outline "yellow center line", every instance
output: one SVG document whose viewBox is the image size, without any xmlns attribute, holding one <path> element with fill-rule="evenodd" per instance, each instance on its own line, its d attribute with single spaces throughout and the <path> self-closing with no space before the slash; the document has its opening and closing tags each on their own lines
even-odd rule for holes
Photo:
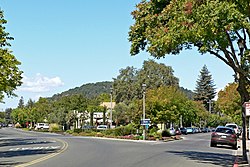
<svg viewBox="0 0 250 167">
<path fill-rule="evenodd" d="M 68 147 L 68 143 L 64 141 L 59 139 L 54 139 L 57 140 L 59 142 L 63 143 L 63 145 L 62 149 L 58 152 L 49 154 L 49 155 L 42 157 L 38 159 L 36 159 L 32 161 L 19 165 L 15 166 L 16 167 L 24 167 L 28 166 L 44 161 L 53 157 L 60 154 L 65 151 Z"/>
</svg>

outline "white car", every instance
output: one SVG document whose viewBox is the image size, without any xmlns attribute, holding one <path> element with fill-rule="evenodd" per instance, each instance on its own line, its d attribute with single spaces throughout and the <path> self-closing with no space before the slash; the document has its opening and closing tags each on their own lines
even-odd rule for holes
<svg viewBox="0 0 250 167">
<path fill-rule="evenodd" d="M 240 137 L 240 132 L 241 134 L 239 126 L 237 124 L 233 123 L 228 123 L 224 126 L 227 127 L 234 129 L 234 130 L 238 137 L 239 135 Z"/>
<path fill-rule="evenodd" d="M 49 128 L 49 124 L 47 123 L 37 123 L 35 126 L 35 130 L 48 130 Z"/>
<path fill-rule="evenodd" d="M 98 125 L 97 128 L 99 130 L 104 130 L 108 129 L 108 126 L 106 125 Z"/>
</svg>

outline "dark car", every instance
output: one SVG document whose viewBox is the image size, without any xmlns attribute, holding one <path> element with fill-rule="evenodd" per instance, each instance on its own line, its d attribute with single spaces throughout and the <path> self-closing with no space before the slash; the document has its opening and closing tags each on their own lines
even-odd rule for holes
<svg viewBox="0 0 250 167">
<path fill-rule="evenodd" d="M 228 145 L 234 147 L 232 148 L 237 150 L 237 135 L 234 130 L 234 129 L 228 127 L 222 126 L 218 126 L 215 130 L 211 135 L 211 139 L 210 146 L 213 147 L 217 146 L 217 144 L 224 145 Z"/>
<path fill-rule="evenodd" d="M 82 129 L 88 130 L 96 128 L 93 126 L 89 125 L 85 125 L 81 127 L 83 128 Z"/>
<path fill-rule="evenodd" d="M 181 132 L 181 134 L 183 134 L 187 135 L 187 129 L 183 127 L 181 128 L 179 128 Z"/>
</svg>

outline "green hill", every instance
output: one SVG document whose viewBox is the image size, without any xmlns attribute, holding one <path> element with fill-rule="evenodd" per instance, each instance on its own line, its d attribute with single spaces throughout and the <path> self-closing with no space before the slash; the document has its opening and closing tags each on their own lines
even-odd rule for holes
<svg viewBox="0 0 250 167">
<path fill-rule="evenodd" d="M 81 85 L 83 86 L 73 88 L 63 92 L 62 93 L 53 95 L 50 99 L 55 100 L 56 100 L 64 96 L 67 96 L 75 94 L 81 94 L 88 98 L 93 98 L 103 93 L 110 93 L 110 89 L 113 83 L 114 82 L 108 81 L 102 81 L 104 82 L 90 83 Z M 186 94 L 188 98 L 192 99 L 193 97 L 193 92 L 190 90 L 186 89 L 182 87 L 180 87 L 181 91 L 182 91 Z"/>
<path fill-rule="evenodd" d="M 83 84 L 82 86 L 73 88 L 63 92 L 62 93 L 53 95 L 51 98 L 53 100 L 59 99 L 60 97 L 67 96 L 75 94 L 81 94 L 88 98 L 92 98 L 97 96 L 103 93 L 110 93 L 110 89 L 112 85 L 113 82 L 107 81 L 103 81 L 105 82 L 101 82 L 93 83 Z"/>
</svg>

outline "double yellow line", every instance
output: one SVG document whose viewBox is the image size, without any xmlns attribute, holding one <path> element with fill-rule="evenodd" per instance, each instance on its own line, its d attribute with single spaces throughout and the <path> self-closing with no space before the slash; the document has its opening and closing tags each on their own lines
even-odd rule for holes
<svg viewBox="0 0 250 167">
<path fill-rule="evenodd" d="M 60 154 L 65 151 L 68 147 L 68 143 L 62 140 L 58 139 L 53 139 L 56 140 L 59 142 L 63 143 L 63 146 L 61 150 L 55 153 L 52 153 L 46 156 L 42 157 L 38 159 L 36 159 L 32 161 L 19 165 L 15 166 L 16 167 L 24 167 L 36 164 L 37 163 L 44 161 L 53 157 Z"/>
</svg>

